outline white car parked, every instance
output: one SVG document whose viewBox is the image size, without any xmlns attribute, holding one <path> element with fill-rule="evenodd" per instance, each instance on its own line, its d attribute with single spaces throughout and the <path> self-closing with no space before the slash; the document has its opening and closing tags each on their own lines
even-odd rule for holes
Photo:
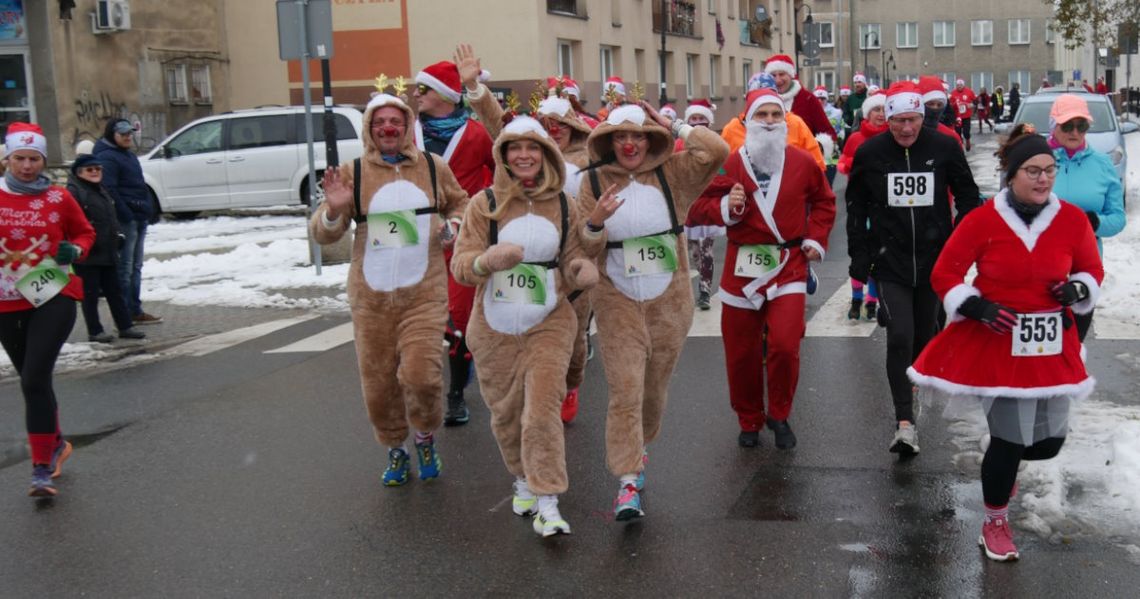
<svg viewBox="0 0 1140 599">
<path fill-rule="evenodd" d="M 160 201 L 163 211 L 178 217 L 191 217 L 205 210 L 308 204 L 308 162 L 303 107 L 269 107 L 230 112 L 199 119 L 181 128 L 141 158 L 145 180 Z M 362 113 L 353 107 L 333 107 L 339 159 L 342 163 L 360 157 L 363 150 L 361 142 Z M 315 159 L 318 187 L 326 164 L 323 130 L 323 109 L 317 108 L 312 113 L 315 143 Z"/>
</svg>

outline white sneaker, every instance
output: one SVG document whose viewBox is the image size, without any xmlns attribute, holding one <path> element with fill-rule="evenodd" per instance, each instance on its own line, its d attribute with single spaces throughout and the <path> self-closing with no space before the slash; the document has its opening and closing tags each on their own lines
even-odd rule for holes
<svg viewBox="0 0 1140 599">
<path fill-rule="evenodd" d="M 512 509 L 515 514 L 521 516 L 529 516 L 537 513 L 537 497 L 530 490 L 525 479 L 518 479 L 513 483 L 514 493 L 512 503 Z"/>
<path fill-rule="evenodd" d="M 918 454 L 920 450 L 918 443 L 917 428 L 914 424 L 907 426 L 899 426 L 893 438 L 889 451 L 893 453 L 898 453 L 904 456 L 910 456 Z"/>
<path fill-rule="evenodd" d="M 548 495 L 542 497 L 539 501 L 541 508 L 533 521 L 533 527 L 535 532 L 545 538 L 559 534 L 571 534 L 570 526 L 560 514 L 557 505 L 557 496 Z"/>
</svg>

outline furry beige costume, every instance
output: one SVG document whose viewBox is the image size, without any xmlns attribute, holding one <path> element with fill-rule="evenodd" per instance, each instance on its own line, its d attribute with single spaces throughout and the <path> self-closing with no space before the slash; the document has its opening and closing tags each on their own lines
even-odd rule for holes
<svg viewBox="0 0 1140 599">
<path fill-rule="evenodd" d="M 553 121 L 559 126 L 570 128 L 570 144 L 561 151 L 566 173 L 563 190 L 574 201 L 579 194 L 583 175 L 582 170 L 589 161 L 586 141 L 592 130 L 575 112 L 568 99 L 557 97 L 547 97 L 540 104 L 536 113 L 540 122 Z M 567 389 L 577 389 L 583 382 L 587 355 L 587 340 L 586 336 L 591 306 L 587 294 L 581 294 L 572 303 L 578 322 L 578 330 L 566 378 Z M 497 137 L 501 129 L 504 112 L 495 97 L 489 93 L 485 85 L 480 84 L 476 93 L 467 92 L 468 101 L 492 137 Z"/>
<path fill-rule="evenodd" d="M 539 495 L 558 495 L 567 489 L 563 428 L 559 411 L 565 391 L 565 375 L 577 326 L 575 313 L 565 296 L 572 290 L 593 285 L 597 280 L 597 269 L 581 250 L 580 233 L 584 220 L 574 202 L 566 202 L 565 222 L 559 196 L 564 171 L 560 152 L 536 120 L 520 116 L 504 128 L 496 141 L 494 157 L 497 165 L 492 191 L 502 212 L 496 219 L 498 244 L 490 243 L 491 212 L 486 192 L 475 195 L 468 207 L 452 261 L 452 273 L 460 283 L 477 286 L 475 305 L 467 339 L 478 366 L 477 373 L 482 395 L 492 414 L 492 428 L 509 472 L 525 479 L 531 491 Z M 538 141 L 559 182 L 538 198 L 525 196 L 506 168 L 505 152 L 508 142 L 521 139 Z M 542 303 L 508 302 L 496 299 L 496 272 L 508 270 L 525 260 L 528 264 L 557 260 L 559 265 L 546 271 L 546 297 Z"/>
<path fill-rule="evenodd" d="M 440 237 L 441 222 L 462 216 L 468 198 L 444 160 L 416 149 L 414 138 L 414 118 L 412 110 L 399 98 L 381 93 L 370 101 L 364 113 L 363 155 L 361 162 L 359 215 L 355 209 L 330 224 L 326 205 L 319 206 L 309 226 L 319 244 L 336 242 L 349 228 L 349 216 L 357 221 L 347 285 L 364 399 L 378 441 L 389 447 L 399 447 L 407 439 L 409 422 L 419 432 L 433 432 L 442 422 L 442 358 L 441 341 L 447 318 L 447 281 Z M 438 212 L 415 215 L 414 224 L 418 242 L 394 248 L 370 241 L 367 215 L 403 210 L 425 209 L 436 207 Z M 374 111 L 385 106 L 397 107 L 407 116 L 406 131 L 399 151 L 407 158 L 395 165 L 383 161 L 369 130 Z M 353 180 L 353 163 L 340 165 L 339 175 L 346 180 Z M 434 161 L 436 183 L 434 191 L 427 160 Z"/>
<path fill-rule="evenodd" d="M 614 475 L 625 476 L 642 472 L 644 447 L 658 435 L 666 402 L 668 384 L 691 324 L 694 305 L 688 272 L 687 245 L 683 233 L 675 236 L 676 271 L 629 277 L 622 247 L 608 248 L 598 261 L 601 279 L 590 295 L 598 326 L 598 336 L 610 395 L 606 428 L 607 463 Z M 715 132 L 703 127 L 680 127 L 685 143 L 685 151 L 673 154 L 674 141 L 669 131 L 652 121 L 640 106 L 628 105 L 616 109 L 591 133 L 588 142 L 590 160 L 596 162 L 614 155 L 612 136 L 619 131 L 644 132 L 650 144 L 645 160 L 633 173 L 613 161 L 596 169 L 601 192 L 616 183 L 623 204 L 606 222 L 602 233 L 584 242 L 588 251 L 600 253 L 605 244 L 668 231 L 682 224 L 691 204 L 698 198 L 728 156 L 728 146 Z M 579 206 L 584 215 L 592 212 L 598 200 L 587 175 L 580 191 Z M 673 204 L 670 210 L 658 175 L 666 181 Z"/>
</svg>

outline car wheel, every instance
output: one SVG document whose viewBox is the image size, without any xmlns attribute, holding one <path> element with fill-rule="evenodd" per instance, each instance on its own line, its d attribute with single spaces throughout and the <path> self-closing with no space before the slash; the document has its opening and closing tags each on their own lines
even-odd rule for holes
<svg viewBox="0 0 1140 599">
<path fill-rule="evenodd" d="M 316 189 L 314 195 L 318 205 L 324 200 L 323 181 L 324 170 L 317 170 L 315 173 Z M 300 192 L 301 204 L 306 206 L 310 205 L 308 189 L 308 177 L 306 176 L 301 183 Z"/>
<path fill-rule="evenodd" d="M 202 213 L 199 211 L 182 211 L 178 212 L 171 212 L 170 214 L 174 220 L 189 220 L 197 217 Z"/>
</svg>

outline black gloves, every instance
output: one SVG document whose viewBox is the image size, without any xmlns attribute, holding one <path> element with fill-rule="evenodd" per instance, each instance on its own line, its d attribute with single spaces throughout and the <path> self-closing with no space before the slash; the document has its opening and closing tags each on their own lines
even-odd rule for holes
<svg viewBox="0 0 1140 599">
<path fill-rule="evenodd" d="M 1018 322 L 1017 313 L 1005 306 L 990 301 L 978 296 L 971 296 L 964 301 L 958 309 L 958 313 L 964 316 L 981 322 L 997 333 L 1005 334 L 1011 332 Z"/>
<path fill-rule="evenodd" d="M 1100 221 L 1098 216 L 1096 212 L 1090 211 L 1085 212 L 1085 213 L 1090 222 L 1092 228 L 1095 234 L 1099 226 Z"/>
<path fill-rule="evenodd" d="M 1051 289 L 1052 294 L 1057 301 L 1064 306 L 1070 306 L 1088 298 L 1090 294 L 1087 286 L 1083 282 L 1071 280 L 1066 282 L 1056 284 Z"/>
<path fill-rule="evenodd" d="M 55 258 L 56 263 L 61 266 L 65 266 L 70 264 L 80 257 L 81 253 L 80 247 L 67 241 L 61 241 L 58 246 L 57 252 Z"/>
</svg>

